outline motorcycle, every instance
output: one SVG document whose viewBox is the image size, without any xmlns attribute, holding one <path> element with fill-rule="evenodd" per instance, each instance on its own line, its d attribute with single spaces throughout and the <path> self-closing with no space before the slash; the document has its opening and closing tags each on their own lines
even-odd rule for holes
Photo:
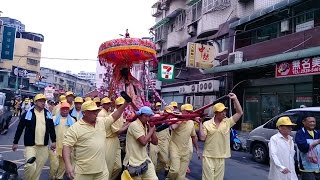
<svg viewBox="0 0 320 180">
<path fill-rule="evenodd" d="M 241 141 L 238 136 L 236 130 L 235 131 L 232 127 L 230 130 L 230 145 L 232 149 L 232 150 L 239 151 L 242 149 L 242 145 Z"/>
<path fill-rule="evenodd" d="M 35 162 L 36 158 L 37 157 L 31 157 L 31 158 L 27 160 L 27 162 L 19 166 L 18 167 L 15 163 L 5 160 L 0 160 L 0 169 L 3 171 L 0 171 L 0 180 L 21 180 L 23 179 L 19 177 L 18 173 L 18 169 L 26 164 L 31 164 Z"/>
</svg>

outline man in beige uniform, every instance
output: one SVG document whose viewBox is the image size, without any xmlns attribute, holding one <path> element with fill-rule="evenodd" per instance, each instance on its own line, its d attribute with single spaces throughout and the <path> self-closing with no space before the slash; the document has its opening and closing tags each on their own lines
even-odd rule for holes
<svg viewBox="0 0 320 180">
<path fill-rule="evenodd" d="M 66 98 L 67 102 L 70 104 L 70 111 L 73 107 L 74 109 L 74 104 L 75 94 L 71 91 L 69 91 L 65 93 Z"/>
<path fill-rule="evenodd" d="M 34 99 L 35 103 L 34 107 L 30 108 L 26 113 L 21 116 L 15 135 L 12 148 L 15 152 L 18 147 L 18 142 L 20 138 L 23 131 L 24 131 L 24 143 L 25 147 L 24 156 L 26 161 L 32 157 L 36 157 L 36 161 L 31 164 L 26 164 L 24 168 L 24 180 L 38 180 L 40 176 L 43 167 L 48 157 L 48 149 L 49 135 L 52 142 L 51 146 L 51 150 L 55 150 L 56 146 L 56 136 L 53 122 L 51 114 L 48 110 L 44 108 L 45 106 L 46 97 L 42 94 L 37 94 Z"/>
<path fill-rule="evenodd" d="M 166 175 L 169 169 L 169 149 L 170 133 L 168 128 L 165 129 L 159 132 L 156 132 L 156 135 L 158 139 L 158 145 L 156 145 L 150 144 L 150 150 L 149 154 L 153 164 L 154 164 L 157 173 L 164 169 L 166 171 Z M 167 113 L 172 113 L 173 111 L 173 106 L 172 109 L 166 107 L 164 111 L 165 112 L 162 112 L 158 111 L 155 115 L 155 116 L 159 116 L 160 114 Z"/>
<path fill-rule="evenodd" d="M 106 128 L 110 126 L 110 123 L 119 118 L 127 106 L 128 104 L 126 103 L 122 106 L 110 116 L 106 118 L 97 117 L 100 110 L 93 101 L 88 101 L 83 103 L 81 108 L 83 112 L 83 119 L 78 121 L 72 126 L 67 130 L 63 143 L 63 158 L 66 166 L 66 170 L 69 178 L 77 180 L 103 180 L 108 179 L 109 175 L 105 159 L 106 151 L 105 138 L 106 140 Z M 74 149 L 75 153 L 75 170 L 70 161 L 72 148 Z"/>
<path fill-rule="evenodd" d="M 195 129 L 193 120 L 186 121 L 181 121 L 171 126 L 172 131 L 171 135 L 171 139 L 169 147 L 170 161 L 170 166 L 169 173 L 166 179 L 173 180 L 185 180 L 188 167 L 189 163 L 191 160 L 193 151 L 192 144 L 193 143 L 195 147 L 199 159 L 199 150 L 197 142 L 198 141 Z M 186 104 L 182 106 L 183 114 L 187 114 L 193 111 L 193 108 L 191 104 Z"/>
<path fill-rule="evenodd" d="M 213 106 L 213 110 L 215 115 L 212 119 L 207 121 L 202 124 L 200 121 L 199 126 L 199 136 L 200 140 L 205 141 L 203 153 L 203 163 L 202 180 L 223 180 L 224 176 L 225 166 L 225 158 L 229 158 L 231 156 L 230 147 L 230 128 L 242 117 L 243 111 L 235 93 L 231 93 L 227 96 L 233 101 L 236 112 L 231 118 L 226 118 L 226 111 L 227 109 L 224 104 L 218 103 Z"/>
<path fill-rule="evenodd" d="M 120 134 L 127 130 L 129 123 L 124 124 L 124 119 L 122 115 L 121 116 L 121 117 L 117 119 L 109 119 L 106 123 L 106 156 L 106 161 L 109 173 L 109 179 L 112 180 L 117 178 L 117 177 L 121 172 L 122 168 L 121 157 L 121 153 L 120 142 L 118 136 L 118 134 Z M 110 107 L 111 102 L 109 98 L 108 99 L 104 98 L 101 102 L 103 109 L 99 112 L 98 117 L 108 117 L 108 111 L 107 111 Z M 115 101 L 116 107 L 115 111 L 118 109 L 125 103 L 125 99 L 121 97 L 118 97 Z M 114 112 L 110 114 L 112 115 Z"/>
<path fill-rule="evenodd" d="M 102 108 L 98 115 L 98 117 L 107 117 L 111 114 L 110 110 L 111 104 L 111 100 L 107 97 L 106 97 L 101 100 L 101 104 Z"/>
<path fill-rule="evenodd" d="M 127 132 L 126 141 L 126 154 L 123 165 L 136 172 L 137 168 L 135 167 L 144 166 L 148 169 L 144 172 L 138 172 L 131 174 L 132 178 L 135 180 L 141 180 L 145 179 L 152 180 L 158 180 L 157 176 L 155 172 L 154 166 L 149 157 L 147 151 L 147 146 L 150 142 L 155 145 L 159 144 L 155 132 L 155 126 L 148 128 L 148 134 L 147 131 L 147 126 L 146 128 L 147 123 L 154 114 L 150 107 L 144 106 L 136 113 L 139 118 L 130 124 Z"/>
<path fill-rule="evenodd" d="M 73 125 L 76 122 L 74 118 L 69 114 L 69 110 L 70 106 L 69 103 L 65 102 L 61 104 L 60 113 L 60 115 L 54 116 L 53 117 L 53 121 L 55 126 L 56 138 L 56 150 L 50 158 L 50 179 L 53 179 L 62 180 L 65 172 L 65 165 L 62 156 L 62 152 L 64 135 L 69 127 Z"/>
<path fill-rule="evenodd" d="M 54 107 L 52 111 L 52 115 L 54 116 L 58 114 L 59 114 L 60 108 L 61 103 L 66 102 L 67 102 L 66 96 L 64 95 L 60 95 L 59 98 L 59 104 L 58 104 Z"/>
<path fill-rule="evenodd" d="M 82 97 L 76 97 L 74 100 L 74 108 L 72 108 L 69 112 L 69 113 L 76 121 L 82 119 L 83 115 L 81 109 L 81 107 L 83 103 L 84 102 Z"/>
</svg>

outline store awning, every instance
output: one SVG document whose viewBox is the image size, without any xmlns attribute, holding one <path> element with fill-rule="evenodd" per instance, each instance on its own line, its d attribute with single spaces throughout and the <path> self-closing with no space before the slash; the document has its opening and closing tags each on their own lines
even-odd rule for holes
<svg viewBox="0 0 320 180">
<path fill-rule="evenodd" d="M 168 17 L 164 18 L 155 24 L 152 28 L 155 29 L 158 27 L 160 27 L 162 25 L 167 24 L 165 23 L 169 22 L 170 18 L 166 18 Z"/>
<path fill-rule="evenodd" d="M 235 70 L 252 68 L 262 66 L 264 66 L 281 62 L 291 60 L 304 58 L 313 56 L 317 56 L 320 55 L 320 46 L 316 47 L 315 47 L 307 49 L 291 52 L 267 57 L 254 60 L 252 60 L 236 64 L 227 65 L 223 66 L 217 66 L 213 68 L 204 70 L 203 71 L 202 73 L 205 74 L 215 73 L 224 72 L 235 71 Z"/>
<path fill-rule="evenodd" d="M 185 3 L 189 6 L 191 6 L 196 3 L 200 1 L 201 0 L 189 0 Z"/>
<path fill-rule="evenodd" d="M 231 29 L 243 24 L 249 22 L 262 16 L 277 10 L 280 10 L 298 3 L 303 2 L 303 0 L 284 0 L 280 2 L 276 4 L 275 4 L 272 6 L 255 11 L 254 13 L 248 16 L 242 18 L 237 21 L 234 22 L 229 25 L 229 26 Z"/>
</svg>

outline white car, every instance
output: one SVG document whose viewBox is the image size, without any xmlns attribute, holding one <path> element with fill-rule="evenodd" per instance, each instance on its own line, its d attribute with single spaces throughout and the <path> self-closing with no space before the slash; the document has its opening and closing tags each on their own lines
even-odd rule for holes
<svg viewBox="0 0 320 180">
<path fill-rule="evenodd" d="M 276 127 L 276 123 L 279 118 L 285 116 L 289 116 L 292 121 L 298 125 L 293 128 L 292 134 L 293 138 L 298 129 L 299 129 L 303 126 L 302 124 L 302 120 L 307 116 L 311 116 L 315 117 L 317 121 L 317 125 L 316 129 L 320 129 L 320 107 L 304 107 L 306 108 L 301 108 L 293 109 L 286 111 L 274 117 L 268 121 L 264 124 L 256 128 L 250 132 L 248 138 L 246 142 L 248 151 L 253 155 L 253 159 L 257 162 L 264 163 L 268 162 L 269 158 L 269 156 L 268 143 L 271 137 L 272 136 L 278 132 L 277 128 Z"/>
</svg>

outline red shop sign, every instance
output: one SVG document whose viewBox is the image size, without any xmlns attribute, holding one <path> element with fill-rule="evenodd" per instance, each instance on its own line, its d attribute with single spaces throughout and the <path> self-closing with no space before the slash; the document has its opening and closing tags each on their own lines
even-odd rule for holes
<svg viewBox="0 0 320 180">
<path fill-rule="evenodd" d="M 300 60 L 296 60 L 279 63 L 276 64 L 276 78 L 286 77 L 299 76 L 303 75 L 320 74 L 320 57 L 315 57 L 311 58 L 307 58 Z"/>
</svg>

